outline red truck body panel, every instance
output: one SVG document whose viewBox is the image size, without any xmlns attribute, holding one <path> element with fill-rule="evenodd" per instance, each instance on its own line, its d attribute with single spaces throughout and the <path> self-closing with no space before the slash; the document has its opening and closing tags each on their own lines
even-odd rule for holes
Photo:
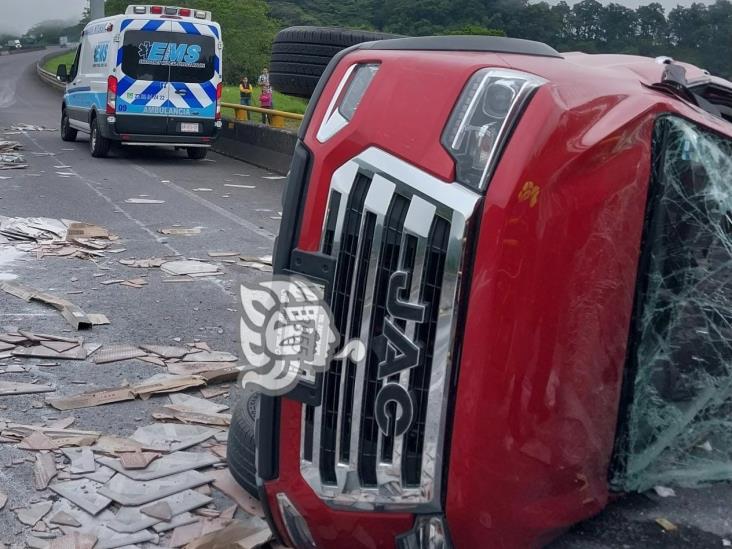
<svg viewBox="0 0 732 549">
<path fill-rule="evenodd" d="M 672 111 L 729 135 L 729 126 L 709 115 L 644 85 L 660 81 L 663 66 L 638 57 L 571 54 L 562 59 L 488 53 L 356 50 L 341 61 L 325 87 L 303 142 L 312 153 L 312 164 L 298 248 L 315 252 L 319 246 L 331 178 L 337 168 L 370 146 L 378 147 L 453 185 L 454 163 L 439 140 L 457 99 L 470 76 L 482 67 L 505 67 L 535 74 L 549 81 L 534 96 L 517 125 L 488 186 L 479 217 L 462 338 L 457 351 L 457 393 L 445 450 L 449 454 L 443 508 L 455 547 L 539 547 L 568 527 L 599 512 L 608 501 L 607 471 L 612 452 L 651 165 L 651 133 L 658 114 Z M 334 511 L 315 494 L 300 474 L 301 403 L 282 399 L 279 441 L 279 478 L 266 484 L 269 504 L 280 531 L 284 532 L 275 497 L 284 491 L 307 522 L 319 548 L 393 547 L 395 537 L 411 529 L 414 516 L 408 513 Z M 347 68 L 355 62 L 381 61 L 380 69 L 350 124 L 324 144 L 315 138 L 331 97 Z M 691 67 L 690 79 L 704 74 Z"/>
</svg>

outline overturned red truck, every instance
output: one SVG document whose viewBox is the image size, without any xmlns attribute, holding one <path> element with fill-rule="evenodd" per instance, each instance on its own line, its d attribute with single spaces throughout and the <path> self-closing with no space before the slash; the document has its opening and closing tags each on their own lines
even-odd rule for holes
<svg viewBox="0 0 732 549">
<path fill-rule="evenodd" d="M 275 272 L 307 276 L 323 286 L 340 335 L 364 341 L 368 351 L 363 361 L 333 360 L 326 373 L 302 381 L 291 394 L 240 403 L 230 433 L 229 460 L 234 476 L 261 501 L 280 540 L 295 547 L 342 548 L 537 547 L 604 508 L 613 491 L 642 490 L 660 480 L 708 480 L 694 444 L 724 436 L 708 419 L 729 413 L 730 358 L 732 185 L 732 84 L 695 67 L 670 60 L 617 55 L 560 54 L 544 44 L 498 37 L 430 37 L 387 40 L 356 45 L 335 56 L 320 80 L 303 123 L 283 199 L 283 220 L 274 255 Z"/>
</svg>

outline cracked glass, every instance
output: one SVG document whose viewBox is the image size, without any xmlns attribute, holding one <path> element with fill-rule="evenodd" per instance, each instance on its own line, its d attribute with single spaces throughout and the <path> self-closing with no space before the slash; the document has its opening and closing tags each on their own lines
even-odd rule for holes
<svg viewBox="0 0 732 549">
<path fill-rule="evenodd" d="M 732 141 L 679 118 L 663 117 L 657 122 L 653 137 L 654 164 L 646 218 L 633 325 L 630 332 L 629 353 L 616 456 L 620 463 L 612 479 L 615 489 L 643 491 L 656 485 L 697 486 L 704 483 L 732 479 Z"/>
</svg>

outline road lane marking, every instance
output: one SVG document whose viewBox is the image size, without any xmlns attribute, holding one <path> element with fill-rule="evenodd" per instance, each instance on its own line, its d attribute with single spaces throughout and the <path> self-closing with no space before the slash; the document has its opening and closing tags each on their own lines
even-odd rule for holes
<svg viewBox="0 0 732 549">
<path fill-rule="evenodd" d="M 132 167 L 139 172 L 182 194 L 197 203 L 241 226 L 271 241 L 275 241 L 276 235 L 252 222 L 242 218 L 220 206 L 219 206 L 184 188 L 168 180 L 161 180 L 160 176 L 137 164 L 132 164 Z"/>
</svg>

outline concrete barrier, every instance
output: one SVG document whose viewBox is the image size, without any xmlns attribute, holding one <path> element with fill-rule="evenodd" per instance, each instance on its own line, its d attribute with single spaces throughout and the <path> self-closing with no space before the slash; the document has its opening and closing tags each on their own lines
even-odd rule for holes
<svg viewBox="0 0 732 549">
<path fill-rule="evenodd" d="M 297 139 L 296 133 L 286 130 L 274 128 L 261 124 L 224 120 L 224 124 L 218 139 L 213 145 L 213 149 L 217 152 L 284 175 L 288 172 Z"/>
<path fill-rule="evenodd" d="M 248 122 L 237 122 L 230 120 L 224 120 L 222 129 L 219 137 L 211 147 L 215 152 L 238 159 L 283 175 L 288 172 L 297 139 L 296 133 L 287 130 L 274 128 L 260 124 Z M 52 55 L 48 55 L 36 64 L 36 71 L 40 80 L 45 84 L 63 93 L 65 85 L 57 80 L 55 75 L 43 69 L 43 65 Z"/>
</svg>

